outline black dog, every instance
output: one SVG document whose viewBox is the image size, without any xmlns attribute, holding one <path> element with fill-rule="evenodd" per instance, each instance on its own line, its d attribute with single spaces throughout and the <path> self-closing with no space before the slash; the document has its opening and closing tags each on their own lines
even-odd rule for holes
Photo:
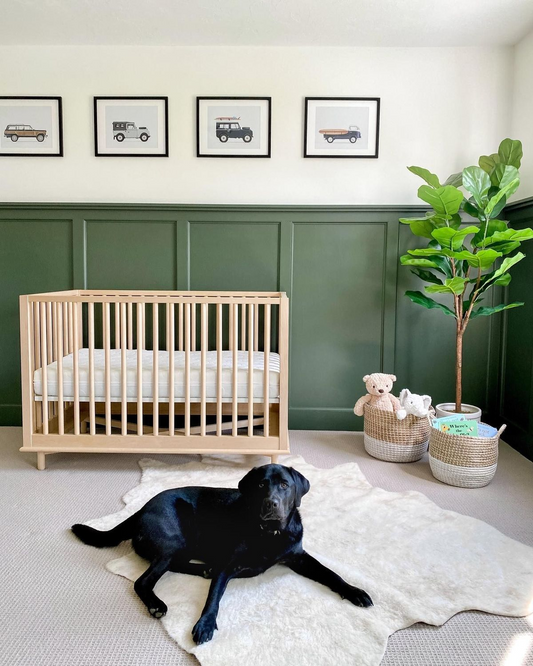
<svg viewBox="0 0 533 666">
<path fill-rule="evenodd" d="M 293 468 L 272 464 L 252 469 L 239 483 L 238 490 L 222 488 L 186 487 L 163 491 L 148 501 L 144 507 L 125 521 L 109 531 L 101 531 L 77 523 L 71 530 L 85 543 L 98 547 L 114 546 L 130 538 L 136 552 L 152 564 L 134 583 L 135 590 L 153 617 L 159 618 L 166 614 L 167 606 L 153 593 L 154 586 L 164 573 L 169 571 L 203 576 L 212 580 L 204 609 L 192 632 L 194 641 L 199 644 L 209 641 L 217 627 L 216 620 L 220 602 L 229 581 L 233 578 L 252 577 L 264 572 L 275 564 L 284 564 L 297 573 L 322 584 L 357 606 L 365 607 L 372 606 L 372 600 L 366 592 L 349 584 L 302 549 L 303 528 L 298 510 L 302 496 L 309 491 L 310 485 L 307 479 Z M 193 559 L 206 563 L 192 563 Z"/>
</svg>

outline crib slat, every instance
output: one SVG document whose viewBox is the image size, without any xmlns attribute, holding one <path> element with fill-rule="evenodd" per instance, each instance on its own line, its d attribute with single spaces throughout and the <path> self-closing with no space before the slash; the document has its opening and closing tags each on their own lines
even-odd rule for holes
<svg viewBox="0 0 533 666">
<path fill-rule="evenodd" d="M 68 341 L 69 333 L 68 308 L 68 305 L 66 302 L 61 304 L 63 311 L 63 354 L 64 356 L 69 354 L 69 345 Z"/>
<path fill-rule="evenodd" d="M 80 435 L 80 411 L 79 388 L 79 353 L 78 318 L 73 316 L 73 312 L 72 303 L 69 303 L 69 314 L 70 324 L 69 328 L 72 332 L 73 354 L 74 390 L 74 435 Z"/>
<path fill-rule="evenodd" d="M 142 355 L 144 344 L 144 325 L 145 303 L 137 304 L 137 385 L 137 435 L 142 436 L 143 434 L 143 408 L 142 365 Z"/>
<path fill-rule="evenodd" d="M 233 324 L 232 305 L 228 305 L 228 328 L 229 332 L 228 337 L 228 349 L 231 351 L 233 348 L 234 335 L 233 332 Z"/>
<path fill-rule="evenodd" d="M 246 351 L 246 305 L 243 303 L 241 306 L 241 345 L 240 349 L 243 351 Z"/>
<path fill-rule="evenodd" d="M 201 304 L 201 337 L 200 341 L 201 357 L 201 398 L 200 431 L 201 437 L 206 435 L 206 367 L 208 338 L 208 304 Z"/>
<path fill-rule="evenodd" d="M 33 330 L 34 364 L 34 369 L 41 369 L 41 374 L 42 376 L 41 359 L 40 336 L 40 303 L 35 301 L 32 305 L 33 311 Z M 36 422 L 36 428 L 40 428 L 42 424 L 42 402 L 35 402 Z"/>
<path fill-rule="evenodd" d="M 237 425 L 238 417 L 238 366 L 238 335 L 239 331 L 238 322 L 238 304 L 233 304 L 231 307 L 233 310 L 232 314 L 233 318 L 233 331 L 234 335 L 232 355 L 232 436 L 238 436 L 238 431 Z"/>
<path fill-rule="evenodd" d="M 190 362 L 191 340 L 191 304 L 186 302 L 185 307 L 185 411 L 184 417 L 185 433 L 186 436 L 190 436 L 191 432 L 190 425 L 190 414 L 191 410 L 190 403 Z M 194 309 L 194 304 L 192 306 Z"/>
<path fill-rule="evenodd" d="M 95 396 L 95 368 L 94 359 L 95 337 L 94 303 L 88 303 L 88 332 L 89 354 L 89 413 L 90 435 L 95 435 L 96 432 Z"/>
<path fill-rule="evenodd" d="M 64 404 L 63 399 L 64 395 L 63 376 L 63 332 L 62 307 L 60 303 L 56 303 L 55 322 L 56 329 L 55 332 L 58 352 L 57 359 L 58 394 L 58 431 L 59 435 L 64 435 Z"/>
<path fill-rule="evenodd" d="M 54 352 L 55 348 L 54 343 L 52 329 L 53 324 L 52 307 L 52 303 L 48 301 L 47 306 L 47 341 L 48 359 L 50 363 L 56 361 Z M 49 417 L 52 418 L 55 416 L 55 403 L 51 402 L 49 405 Z"/>
<path fill-rule="evenodd" d="M 264 383 L 263 387 L 264 399 L 264 436 L 269 437 L 269 422 L 270 400 L 269 395 L 270 391 L 269 382 L 269 371 L 270 351 L 271 337 L 270 339 L 271 327 L 271 305 L 267 303 L 264 307 L 264 321 L 263 325 L 264 329 L 264 372 L 263 377 Z"/>
<path fill-rule="evenodd" d="M 191 311 L 191 347 L 192 351 L 196 351 L 196 308 L 197 308 L 196 303 L 193 302 L 191 305 L 192 310 Z"/>
<path fill-rule="evenodd" d="M 183 303 L 179 303 L 178 309 L 179 315 L 179 320 L 178 325 L 179 329 L 178 336 L 178 350 L 183 351 L 184 330 L 183 311 Z"/>
<path fill-rule="evenodd" d="M 127 435 L 127 310 L 126 303 L 120 303 L 121 329 L 121 435 Z"/>
<path fill-rule="evenodd" d="M 72 353 L 74 348 L 73 341 L 73 303 L 69 301 L 67 305 L 68 313 L 68 354 Z"/>
<path fill-rule="evenodd" d="M 159 392 L 158 388 L 159 378 L 159 321 L 158 317 L 159 311 L 159 305 L 155 302 L 152 306 L 153 361 L 153 386 L 152 390 L 153 432 L 155 436 L 159 435 Z"/>
<path fill-rule="evenodd" d="M 216 307 L 217 312 L 216 321 L 216 339 L 217 361 L 216 394 L 217 399 L 216 430 L 216 436 L 222 436 L 222 345 L 223 343 L 222 330 L 223 320 L 222 322 L 223 312 L 223 306 L 219 302 Z"/>
<path fill-rule="evenodd" d="M 41 349 L 42 371 L 41 375 L 42 391 L 43 434 L 47 435 L 49 431 L 48 394 L 48 370 L 47 366 L 48 362 L 47 341 L 47 312 L 46 303 L 42 302 L 40 304 L 40 322 L 41 344 Z"/>
<path fill-rule="evenodd" d="M 78 321 L 78 331 L 79 349 L 83 348 L 83 319 L 82 302 L 77 302 L 75 308 L 76 306 L 76 314 Z"/>
<path fill-rule="evenodd" d="M 105 425 L 106 435 L 112 435 L 111 424 L 111 399 L 110 392 L 111 388 L 110 375 L 110 302 L 103 303 L 104 341 L 105 376 Z"/>
<path fill-rule="evenodd" d="M 114 306 L 114 348 L 119 350 L 120 346 L 120 310 L 119 303 L 115 303 Z"/>
<path fill-rule="evenodd" d="M 260 307 L 258 303 L 254 308 L 254 351 L 258 352 L 259 348 L 259 311 Z"/>
<path fill-rule="evenodd" d="M 129 302 L 127 305 L 127 319 L 128 341 L 128 350 L 133 350 L 133 303 Z"/>
<path fill-rule="evenodd" d="M 175 317 L 174 304 L 168 304 L 167 308 L 168 332 L 167 348 L 169 351 L 169 436 L 174 436 L 175 432 L 175 347 L 174 341 L 175 331 Z"/>
<path fill-rule="evenodd" d="M 257 308 L 254 304 L 250 303 L 248 305 L 248 435 L 249 437 L 253 436 L 253 361 L 255 332 L 254 329 L 254 312 Z"/>
</svg>

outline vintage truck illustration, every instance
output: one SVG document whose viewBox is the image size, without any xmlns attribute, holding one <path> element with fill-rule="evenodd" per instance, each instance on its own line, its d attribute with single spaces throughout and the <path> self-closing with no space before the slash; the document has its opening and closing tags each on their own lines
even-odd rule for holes
<svg viewBox="0 0 533 666">
<path fill-rule="evenodd" d="M 361 133 L 359 127 L 355 125 L 350 125 L 348 129 L 322 129 L 318 132 L 323 135 L 324 139 L 329 143 L 333 143 L 333 141 L 341 139 L 348 140 L 352 143 L 356 143 L 357 140 L 361 138 Z"/>
<path fill-rule="evenodd" d="M 253 137 L 253 132 L 250 127 L 241 127 L 240 122 L 240 117 L 218 117 L 215 119 L 216 123 L 216 136 L 222 143 L 226 143 L 229 138 L 233 138 L 242 139 L 245 143 L 249 143 Z"/>
<path fill-rule="evenodd" d="M 46 130 L 39 129 L 35 129 L 29 125 L 8 125 L 4 131 L 4 136 L 14 142 L 18 141 L 19 138 L 36 138 L 38 142 L 43 142 L 47 136 Z"/>
<path fill-rule="evenodd" d="M 146 142 L 150 137 L 150 131 L 145 127 L 141 127 L 137 128 L 134 122 L 126 121 L 121 121 L 119 122 L 113 122 L 113 139 L 122 142 L 126 139 L 139 139 L 143 142 Z"/>
</svg>

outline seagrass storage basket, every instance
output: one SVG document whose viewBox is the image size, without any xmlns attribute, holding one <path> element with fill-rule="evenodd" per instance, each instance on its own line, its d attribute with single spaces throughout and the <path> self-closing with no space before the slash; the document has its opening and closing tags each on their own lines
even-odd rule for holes
<svg viewBox="0 0 533 666">
<path fill-rule="evenodd" d="M 419 460 L 427 449 L 431 426 L 428 417 L 419 418 L 409 414 L 402 420 L 398 420 L 395 412 L 390 412 L 367 405 L 364 410 L 364 442 L 365 450 L 372 456 L 382 460 L 394 462 L 413 462 Z"/>
<path fill-rule="evenodd" d="M 432 427 L 430 435 L 429 452 L 429 462 L 434 477 L 441 481 L 450 485 L 467 488 L 476 488 L 486 486 L 495 475 L 497 466 L 499 437 L 507 425 L 503 425 L 494 437 L 487 438 L 445 433 Z"/>
</svg>

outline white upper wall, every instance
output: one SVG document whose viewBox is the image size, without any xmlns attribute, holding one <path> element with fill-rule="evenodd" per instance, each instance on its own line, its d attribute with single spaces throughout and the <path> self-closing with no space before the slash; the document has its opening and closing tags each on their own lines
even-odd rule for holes
<svg viewBox="0 0 533 666">
<path fill-rule="evenodd" d="M 519 41 L 533 25 L 533 3 L 529 0 L 329 0 L 198 0 L 87 0 L 83 2 L 70 0 L 1 0 L 0 44 L 7 45 L 141 45 L 312 46 L 473 46 L 512 45 Z"/>
<path fill-rule="evenodd" d="M 501 140 L 511 134 L 513 47 L 413 48 L 277 47 L 90 47 L 0 47 L 0 90 L 2 95 L 58 95 L 63 97 L 65 157 L 61 158 L 0 157 L 0 201 L 225 203 L 392 204 L 416 202 L 419 180 L 405 169 L 413 164 L 429 168 L 443 178 L 465 166 L 476 163 L 479 155 L 494 152 Z M 200 159 L 195 156 L 195 95 L 272 96 L 272 159 Z M 303 159 L 303 117 L 305 96 L 380 96 L 382 103 L 379 159 Z M 92 95 L 167 95 L 169 99 L 170 158 L 94 158 Z M 524 86 L 531 95 L 531 83 Z"/>
<path fill-rule="evenodd" d="M 533 31 L 521 41 L 515 48 L 514 86 L 513 105 L 513 121 L 512 126 L 513 138 L 519 139 L 523 142 L 524 158 L 521 169 L 521 186 L 517 196 L 520 199 L 533 196 Z"/>
</svg>

